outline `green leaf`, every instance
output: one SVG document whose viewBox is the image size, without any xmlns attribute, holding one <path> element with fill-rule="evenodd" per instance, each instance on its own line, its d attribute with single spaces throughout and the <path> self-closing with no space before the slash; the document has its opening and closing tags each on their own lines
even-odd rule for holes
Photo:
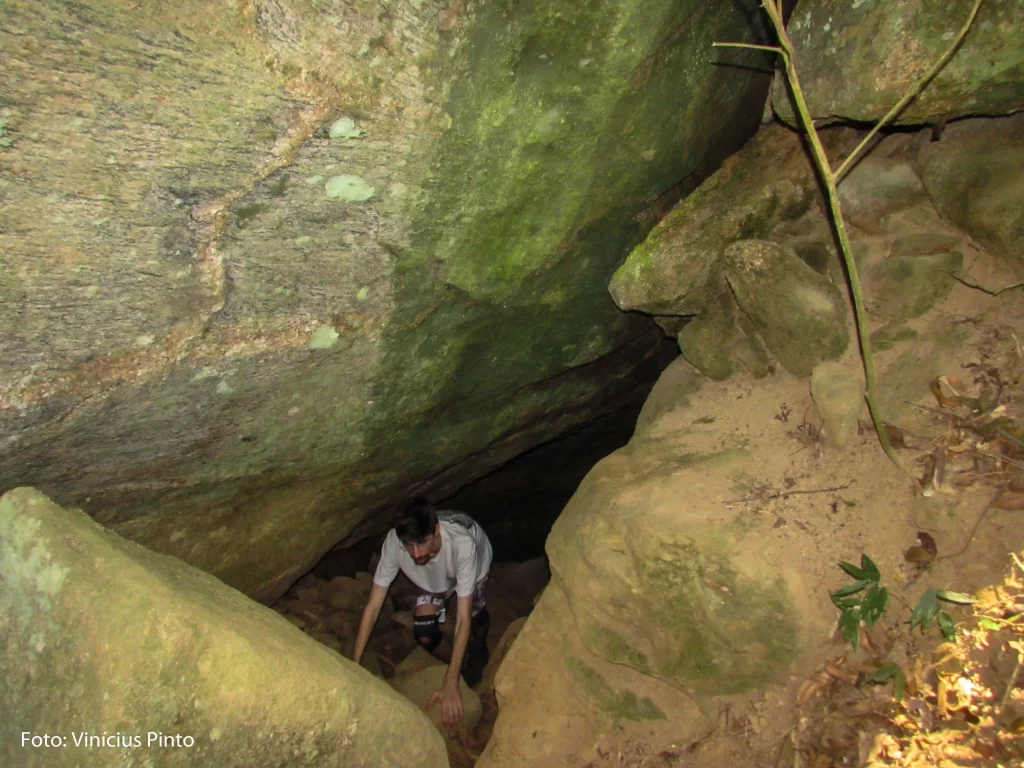
<svg viewBox="0 0 1024 768">
<path fill-rule="evenodd" d="M 876 583 L 880 581 L 881 577 L 880 571 L 876 565 L 866 554 L 862 554 L 861 563 L 861 567 L 865 575 L 861 578 L 865 578 Z"/>
<path fill-rule="evenodd" d="M 855 650 L 859 645 L 859 619 L 856 611 L 851 610 L 842 612 L 839 621 L 839 627 L 844 639 L 852 645 Z"/>
<path fill-rule="evenodd" d="M 893 662 L 889 662 L 880 667 L 870 676 L 866 678 L 865 682 L 874 683 L 883 683 L 895 677 L 900 671 L 899 666 Z"/>
<path fill-rule="evenodd" d="M 996 631 L 1000 629 L 1000 624 L 993 620 L 987 617 L 982 617 L 978 622 L 980 626 L 991 631 Z"/>
<path fill-rule="evenodd" d="M 937 619 L 940 630 L 947 641 L 953 641 L 955 638 L 955 629 L 952 617 L 947 611 L 940 611 L 937 615 Z"/>
<path fill-rule="evenodd" d="M 888 595 L 887 589 L 878 585 L 876 582 L 872 584 L 861 604 L 860 614 L 862 618 L 869 627 L 874 625 L 877 620 L 881 617 L 885 610 L 887 605 Z"/>
<path fill-rule="evenodd" d="M 902 669 L 895 663 L 889 662 L 878 668 L 870 677 L 866 678 L 865 682 L 879 684 L 884 683 L 891 679 L 894 680 L 894 695 L 897 700 L 902 700 L 904 695 L 906 679 Z"/>
<path fill-rule="evenodd" d="M 6 136 L 2 136 L 0 139 L 0 146 L 5 147 L 9 147 L 13 145 L 14 139 L 10 137 Z"/>
<path fill-rule="evenodd" d="M 972 604 L 976 601 L 971 596 L 963 593 L 954 592 L 947 590 L 937 590 L 936 593 L 938 599 L 948 602 L 960 604 Z"/>
<path fill-rule="evenodd" d="M 856 566 L 848 562 L 841 561 L 839 565 L 846 572 L 855 579 L 862 580 L 866 580 L 867 577 L 864 571 Z"/>
<path fill-rule="evenodd" d="M 870 583 L 866 580 L 859 580 L 830 593 L 833 598 L 842 598 L 860 591 Z"/>
<path fill-rule="evenodd" d="M 911 621 L 911 628 L 919 626 L 923 629 L 928 627 L 935 621 L 938 611 L 938 602 L 937 591 L 934 589 L 928 589 L 922 596 L 912 610 Z"/>
</svg>

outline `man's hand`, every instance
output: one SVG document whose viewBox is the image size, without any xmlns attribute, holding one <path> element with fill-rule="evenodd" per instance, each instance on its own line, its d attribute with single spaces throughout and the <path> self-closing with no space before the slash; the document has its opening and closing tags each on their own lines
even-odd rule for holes
<svg viewBox="0 0 1024 768">
<path fill-rule="evenodd" d="M 446 682 L 443 686 L 432 694 L 427 704 L 428 711 L 436 703 L 441 702 L 442 723 L 446 726 L 452 727 L 458 724 L 464 713 L 458 681 L 453 685 Z"/>
</svg>

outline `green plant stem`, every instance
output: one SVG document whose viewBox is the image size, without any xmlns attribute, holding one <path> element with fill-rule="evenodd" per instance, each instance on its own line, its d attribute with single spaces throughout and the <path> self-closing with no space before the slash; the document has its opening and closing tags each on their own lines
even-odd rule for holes
<svg viewBox="0 0 1024 768">
<path fill-rule="evenodd" d="M 898 116 L 911 100 L 917 96 L 946 64 L 959 47 L 970 28 L 983 0 L 975 0 L 974 5 L 958 35 L 946 52 L 928 71 L 870 131 L 841 164 L 834 174 L 837 183 L 850 170 L 860 154 L 882 127 Z M 766 0 L 766 4 L 772 1 Z"/>
<path fill-rule="evenodd" d="M 873 356 L 867 319 L 858 272 L 840 206 L 837 189 L 837 178 L 833 171 L 808 110 L 799 80 L 794 58 L 792 41 L 785 30 L 779 0 L 765 0 L 764 7 L 772 22 L 779 40 L 787 77 L 799 115 L 811 145 L 813 158 L 826 188 L 829 207 L 840 245 L 840 249 L 847 271 L 853 303 L 855 321 L 865 375 L 866 401 L 882 448 L 893 463 L 905 472 L 910 473 L 892 446 L 878 407 Z"/>
</svg>

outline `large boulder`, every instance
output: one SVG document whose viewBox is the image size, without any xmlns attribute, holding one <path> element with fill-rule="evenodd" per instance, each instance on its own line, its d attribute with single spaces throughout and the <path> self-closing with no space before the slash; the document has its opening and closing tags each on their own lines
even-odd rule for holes
<svg viewBox="0 0 1024 768">
<path fill-rule="evenodd" d="M 843 177 L 838 186 L 839 200 L 845 221 L 868 233 L 877 233 L 881 228 L 884 217 L 905 209 L 928 202 L 927 193 L 912 161 L 910 136 L 896 134 L 880 142 Z"/>
<path fill-rule="evenodd" d="M 442 707 L 437 703 L 428 710 L 427 706 L 432 695 L 442 687 L 449 666 L 437 660 L 422 648 L 416 648 L 409 657 L 396 667 L 394 679 L 390 682 L 395 689 L 421 711 L 425 712 L 434 726 L 447 739 L 454 735 L 467 736 L 473 731 L 480 719 L 482 711 L 482 705 L 479 695 L 466 684 L 465 680 L 460 677 L 459 686 L 464 715 L 453 730 L 442 724 Z"/>
<path fill-rule="evenodd" d="M 634 249 L 610 280 L 609 289 L 619 308 L 659 315 L 697 315 L 708 299 L 706 289 L 714 273 L 713 269 L 725 248 L 739 239 L 764 238 L 781 222 L 797 219 L 809 209 L 814 197 L 813 169 L 797 135 L 782 126 L 771 126 L 762 130 L 739 152 L 729 158 L 717 172 L 664 217 L 642 243 Z"/>
<path fill-rule="evenodd" d="M 593 467 L 553 528 L 547 543 L 552 579 L 496 674 L 499 715 L 480 768 L 586 764 L 596 754 L 639 742 L 650 756 L 682 747 L 714 729 L 719 704 L 736 706 L 794 672 L 834 620 L 834 609 L 807 560 L 791 555 L 807 529 L 778 523 L 776 516 L 758 510 L 757 489 L 781 482 L 791 469 L 776 432 L 736 406 L 737 394 L 750 384 L 702 380 L 684 359 L 668 367 L 649 397 L 631 442 Z M 775 403 L 806 397 L 806 383 L 791 377 L 777 377 L 762 385 Z M 808 508 L 805 520 L 821 514 Z"/>
<path fill-rule="evenodd" d="M 760 378 L 780 367 L 804 377 L 820 363 L 838 358 L 849 346 L 852 331 L 847 269 L 838 252 L 833 225 L 817 194 L 809 158 L 796 135 L 777 125 L 763 130 L 696 191 L 673 209 L 632 253 L 610 282 L 610 290 L 622 307 L 655 314 L 665 332 L 676 338 L 683 356 L 707 377 L 722 380 L 744 370 Z M 894 326 L 924 314 L 949 294 L 963 270 L 970 235 L 1000 254 L 1022 253 L 1019 201 L 1024 170 L 1024 118 L 1014 117 L 960 122 L 949 127 L 938 141 L 929 141 L 930 133 L 895 133 L 879 140 L 839 185 L 839 199 L 867 310 Z M 822 138 L 833 165 L 853 148 L 865 132 L 842 128 L 823 130 Z"/>
<path fill-rule="evenodd" d="M 962 121 L 948 127 L 939 141 L 924 144 L 916 156 L 926 189 L 940 214 L 994 252 L 1012 258 L 1019 266 L 1024 260 L 1024 178 L 1024 114 L 1002 119 L 983 119 Z"/>
<path fill-rule="evenodd" d="M 284 619 L 207 574 L 109 533 L 80 511 L 61 509 L 36 490 L 22 487 L 0 497 L 0 640 L 5 648 L 0 663 L 0 763 L 13 766 L 109 766 L 118 754 L 133 764 L 278 766 L 288 764 L 346 767 L 392 765 L 432 767 L 447 765 L 444 743 L 427 719 L 383 682 L 299 632 Z M 24 747 L 24 733 L 63 739 L 58 747 Z M 92 742 L 107 737 L 117 743 Z"/>
<path fill-rule="evenodd" d="M 809 375 L 817 363 L 839 357 L 846 349 L 849 342 L 848 315 L 841 291 L 831 280 L 815 271 L 786 246 L 762 240 L 743 240 L 728 246 L 723 257 L 724 270 L 737 302 L 772 354 L 793 375 Z"/>
<path fill-rule="evenodd" d="M 922 0 L 801 0 L 786 27 L 795 47 L 800 81 L 811 116 L 816 119 L 840 119 L 870 122 L 882 118 L 923 76 L 948 49 L 967 18 L 975 0 L 955 0 L 940 4 Z M 1024 48 L 1019 44 L 1024 34 L 1024 6 L 1017 0 L 985 0 L 964 42 L 946 66 L 902 112 L 897 123 L 930 123 L 971 115 L 1002 115 L 1024 108 Z M 796 118 L 785 79 L 779 74 L 771 92 L 775 113 L 792 125 Z"/>
<path fill-rule="evenodd" d="M 633 372 L 650 360 L 662 337 L 649 322 L 619 313 L 604 290 L 612 271 L 653 224 L 655 202 L 685 176 L 693 186 L 754 131 L 769 84 L 763 54 L 747 51 L 711 52 L 715 39 L 758 40 L 756 2 L 718 4 L 687 0 L 354 3 L 264 0 L 221 7 L 197 0 L 147 5 L 45 2 L 5 5 L 0 199 L 0 488 L 34 484 L 62 503 L 80 506 L 123 535 L 200 567 L 268 602 L 367 517 L 400 501 L 412 486 L 441 497 L 515 454 L 579 425 L 638 382 Z"/>
<path fill-rule="evenodd" d="M 575 627 L 589 651 L 610 662 L 631 668 L 640 674 L 662 678 L 697 696 L 717 696 L 748 691 L 777 678 L 798 654 L 803 638 L 785 572 L 755 558 L 737 559 L 737 553 L 756 545 L 748 532 L 733 524 L 737 512 L 718 507 L 713 510 L 680 502 L 675 489 L 700 482 L 706 492 L 720 482 L 723 499 L 729 488 L 730 477 L 748 465 L 752 457 L 736 446 L 705 452 L 654 441 L 646 445 L 636 437 L 627 449 L 603 461 L 588 476 L 552 530 L 547 546 L 554 578 L 570 604 Z M 762 626 L 772 626 L 770 634 L 758 631 Z"/>
</svg>

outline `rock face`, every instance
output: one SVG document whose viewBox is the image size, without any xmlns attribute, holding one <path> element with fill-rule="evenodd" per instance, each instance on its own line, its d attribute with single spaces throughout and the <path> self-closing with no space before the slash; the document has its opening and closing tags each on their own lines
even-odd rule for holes
<svg viewBox="0 0 1024 768">
<path fill-rule="evenodd" d="M 974 0 L 955 0 L 941 5 L 921 0 L 859 0 L 801 0 L 786 27 L 796 49 L 799 78 L 813 119 L 875 121 L 883 117 L 944 54 L 966 20 Z M 1024 7 L 1016 0 L 985 0 L 964 42 L 949 63 L 899 116 L 897 123 L 928 123 L 971 115 L 1002 115 L 1024 108 L 1024 51 L 1019 43 L 1024 35 Z M 796 116 L 784 81 L 779 75 L 771 92 L 775 113 L 792 125 Z"/>
<path fill-rule="evenodd" d="M 970 120 L 951 125 L 940 141 L 923 144 L 917 157 L 925 187 L 942 216 L 997 253 L 1024 263 L 1024 208 L 1020 205 L 1024 196 L 1024 114 L 1000 120 Z"/>
<path fill-rule="evenodd" d="M 63 510 L 33 489 L 18 489 L 0 497 L 0 636 L 5 648 L 0 664 L 3 686 L 0 690 L 0 758 L 6 766 L 106 766 L 116 759 L 132 765 L 204 765 L 421 766 L 425 768 L 448 765 L 443 741 L 427 719 L 387 685 L 304 635 L 282 618 L 205 573 L 110 534 L 80 511 Z M 62 748 L 32 748 L 20 746 L 23 731 L 67 738 Z M 123 739 L 114 747 L 75 743 L 84 734 L 101 737 L 105 732 Z M 152 741 L 162 734 L 180 742 Z"/>
<path fill-rule="evenodd" d="M 441 718 L 441 707 L 437 703 L 427 711 L 426 707 L 432 694 L 442 687 L 448 666 L 438 661 L 422 648 L 418 648 L 396 668 L 392 686 L 426 715 L 443 736 L 448 737 L 450 729 L 443 725 Z M 460 676 L 459 685 L 464 712 L 463 717 L 454 729 L 459 735 L 468 735 L 479 721 L 482 710 L 481 700 L 478 694 L 467 686 L 466 682 Z"/>
<path fill-rule="evenodd" d="M 779 244 L 760 240 L 743 240 L 728 246 L 723 255 L 723 269 L 736 300 L 769 350 L 786 369 L 795 375 L 809 375 L 816 363 L 838 357 L 846 350 L 849 340 L 844 312 L 845 308 L 841 292 L 828 278 L 819 274 L 799 258 L 793 250 Z"/>
<path fill-rule="evenodd" d="M 654 222 L 646 208 L 681 178 L 700 179 L 754 130 L 768 85 L 755 52 L 718 52 L 740 67 L 713 66 L 712 40 L 756 40 L 754 4 L 711 4 L 690 0 L 579 3 L 396 1 L 362 5 L 265 0 L 222 8 L 191 0 L 141 9 L 120 3 L 15 2 L 6 3 L 0 39 L 5 75 L 0 156 L 0 488 L 33 484 L 63 503 L 77 505 L 117 532 L 211 572 L 250 594 L 269 601 L 372 512 L 387 509 L 414 488 L 441 496 L 515 454 L 592 417 L 633 384 L 632 373 L 650 357 L 661 336 L 650 324 L 617 311 L 603 289 L 612 271 Z"/>
<path fill-rule="evenodd" d="M 721 518 L 709 517 L 707 510 L 669 502 L 662 475 L 647 463 L 655 457 L 637 440 L 626 456 L 617 456 L 598 466 L 583 485 L 553 529 L 548 545 L 553 576 L 571 606 L 576 626 L 588 650 L 610 662 L 632 668 L 643 674 L 664 678 L 695 694 L 709 696 L 747 691 L 774 678 L 800 649 L 797 620 L 782 572 L 753 563 L 737 564 L 734 553 L 744 548 L 728 514 Z M 675 485 L 736 473 L 749 459 L 742 450 L 729 448 L 719 452 L 661 456 L 661 460 L 675 469 Z M 578 682 L 586 689 L 592 673 L 577 669 Z M 601 477 L 629 478 L 617 486 Z M 772 625 L 773 633 L 759 633 L 756 627 Z M 642 473 L 628 466 L 634 462 L 645 464 Z M 656 710 L 637 701 L 638 712 Z"/>
<path fill-rule="evenodd" d="M 778 223 L 799 218 L 811 206 L 813 173 L 798 141 L 782 126 L 771 126 L 761 130 L 741 152 L 729 158 L 717 172 L 669 213 L 615 273 L 609 285 L 612 296 L 621 308 L 659 315 L 696 315 L 705 304 L 704 289 L 724 248 L 735 240 L 766 237 Z"/>
<path fill-rule="evenodd" d="M 854 337 L 848 300 L 848 279 L 798 136 L 777 125 L 764 130 L 664 218 L 611 278 L 610 291 L 621 307 L 655 314 L 666 332 L 676 337 L 684 357 L 710 379 L 725 379 L 744 369 L 759 377 L 780 368 L 805 377 L 819 364 L 840 358 Z M 888 135 L 841 180 L 838 191 L 867 310 L 890 325 L 877 331 L 882 345 L 910 331 L 901 324 L 923 315 L 949 294 L 964 267 L 971 236 L 994 252 L 1017 260 L 1024 251 L 1019 200 L 1024 192 L 1024 118 L 1012 117 L 958 121 L 933 142 L 930 132 Z M 854 147 L 859 135 L 847 129 L 826 129 L 821 134 L 834 166 Z"/>
<path fill-rule="evenodd" d="M 667 331 L 676 335 L 684 357 L 710 378 L 723 379 L 744 368 L 760 376 L 774 371 L 777 363 L 796 375 L 807 375 L 816 363 L 840 356 L 849 342 L 841 292 L 822 273 L 834 262 L 828 225 L 815 203 L 817 195 L 812 169 L 797 136 L 781 126 L 771 126 L 763 130 L 697 190 L 671 211 L 613 275 L 609 289 L 621 308 L 690 319 Z M 824 137 L 833 155 L 849 149 L 856 134 L 837 130 Z"/>
<path fill-rule="evenodd" d="M 753 691 L 784 676 L 807 643 L 806 583 L 794 558 L 777 557 L 780 533 L 768 519 L 753 520 L 740 507 L 724 505 L 764 462 L 760 451 L 778 451 L 758 438 L 752 453 L 744 447 L 753 430 L 696 419 L 706 389 L 710 400 L 723 395 L 715 382 L 695 387 L 693 367 L 679 359 L 662 374 L 630 444 L 599 463 L 589 474 L 553 528 L 547 546 L 553 578 L 498 671 L 499 718 L 482 766 L 568 765 L 613 729 L 626 741 L 632 733 L 645 744 L 682 743 L 711 727 L 716 698 Z"/>
</svg>

